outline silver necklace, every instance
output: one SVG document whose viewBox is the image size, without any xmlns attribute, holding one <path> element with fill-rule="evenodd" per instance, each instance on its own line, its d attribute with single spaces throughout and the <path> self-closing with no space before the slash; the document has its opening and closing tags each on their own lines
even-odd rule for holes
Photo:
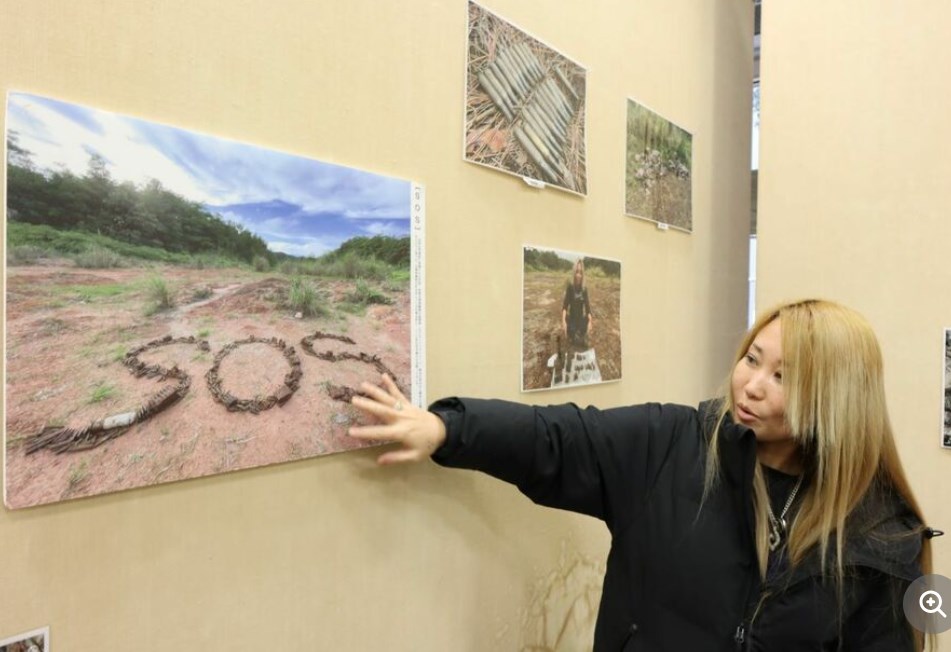
<svg viewBox="0 0 951 652">
<path fill-rule="evenodd" d="M 769 530 L 768 541 L 770 551 L 775 551 L 780 545 L 787 530 L 787 524 L 785 517 L 793 502 L 803 481 L 803 474 L 800 474 L 798 481 L 792 490 L 778 518 L 774 515 L 769 501 L 767 499 L 767 510 L 770 532 Z"/>
</svg>

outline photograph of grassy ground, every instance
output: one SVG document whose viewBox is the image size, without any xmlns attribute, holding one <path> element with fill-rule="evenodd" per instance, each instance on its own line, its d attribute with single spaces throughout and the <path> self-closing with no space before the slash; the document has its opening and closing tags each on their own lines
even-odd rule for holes
<svg viewBox="0 0 951 652">
<path fill-rule="evenodd" d="M 412 183 L 282 154 L 145 123 L 121 131 L 154 157 L 147 178 L 115 165 L 123 155 L 105 140 L 78 140 L 75 133 L 120 130 L 116 116 L 32 96 L 18 96 L 8 104 L 7 163 L 5 393 L 5 504 L 18 508 L 360 448 L 345 432 L 359 417 L 347 400 L 361 381 L 388 371 L 407 392 L 411 392 L 411 274 L 409 216 Z M 69 142 L 85 143 L 86 168 L 70 169 Z M 247 181 L 245 166 L 253 166 L 261 188 Z M 175 147 L 191 152 L 187 166 Z M 44 143 L 61 143 L 50 153 Z"/>
<path fill-rule="evenodd" d="M 625 213 L 630 216 L 642 218 L 689 232 L 692 231 L 691 195 L 692 135 L 666 119 L 634 101 L 629 99 L 627 103 L 627 140 L 625 198 Z"/>
<path fill-rule="evenodd" d="M 616 261 L 573 252 L 525 246 L 523 250 L 523 331 L 522 354 L 522 392 L 621 380 L 621 341 L 620 318 L 621 264 Z M 588 340 L 583 348 L 571 344 L 563 326 L 563 314 L 566 289 L 572 282 L 573 268 L 579 259 L 584 264 L 584 284 L 589 298 L 592 321 Z M 586 380 L 583 376 L 561 377 L 566 360 L 583 351 L 592 351 L 600 375 L 594 380 Z"/>
</svg>

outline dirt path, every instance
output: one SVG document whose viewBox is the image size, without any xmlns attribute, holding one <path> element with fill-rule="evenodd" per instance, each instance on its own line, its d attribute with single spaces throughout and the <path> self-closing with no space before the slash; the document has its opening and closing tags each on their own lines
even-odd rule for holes
<svg viewBox="0 0 951 652">
<path fill-rule="evenodd" d="M 374 368 L 358 361 L 329 362 L 304 354 L 298 342 L 316 330 L 349 336 L 356 344 L 321 339 L 315 349 L 377 355 L 408 389 L 410 376 L 410 321 L 408 288 L 385 288 L 384 292 L 394 303 L 344 311 L 343 301 L 353 284 L 347 281 L 318 281 L 332 308 L 330 317 L 301 319 L 279 306 L 290 282 L 284 277 L 234 270 L 145 269 L 85 270 L 63 267 L 10 267 L 7 278 L 7 322 L 6 503 L 15 508 L 320 455 L 360 447 L 344 434 L 356 416 L 348 404 L 333 400 L 326 391 L 330 384 L 356 386 L 361 380 L 377 376 Z M 251 337 L 278 337 L 296 348 L 303 372 L 299 389 L 285 405 L 259 413 L 229 412 L 213 399 L 204 380 L 215 354 L 226 344 Z M 91 421 L 134 409 L 163 385 L 153 380 L 134 378 L 121 362 L 127 350 L 166 335 L 207 339 L 211 352 L 203 352 L 195 344 L 175 344 L 141 353 L 143 362 L 178 366 L 192 377 L 190 390 L 183 400 L 110 442 L 92 450 L 60 454 L 44 450 L 26 456 L 22 441 L 47 425 L 82 427 Z M 275 348 L 262 343 L 235 348 L 222 362 L 219 374 L 227 391 L 244 399 L 274 393 L 288 371 L 288 362 Z M 175 289 L 178 308 L 146 317 L 149 279 L 158 274 Z"/>
</svg>

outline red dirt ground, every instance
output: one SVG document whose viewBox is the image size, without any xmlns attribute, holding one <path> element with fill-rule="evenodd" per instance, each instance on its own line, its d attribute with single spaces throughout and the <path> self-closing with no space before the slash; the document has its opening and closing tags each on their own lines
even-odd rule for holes
<svg viewBox="0 0 951 652">
<path fill-rule="evenodd" d="M 200 270 L 179 268 L 88 270 L 49 266 L 7 268 L 5 500 L 8 507 L 17 508 L 315 456 L 362 447 L 345 433 L 357 417 L 352 407 L 328 397 L 327 382 L 354 387 L 378 375 L 372 367 L 357 361 L 327 362 L 304 353 L 299 341 L 316 330 L 349 336 L 356 344 L 317 339 L 314 350 L 376 354 L 409 392 L 410 370 L 410 297 L 408 288 L 382 290 L 394 303 L 368 306 L 362 315 L 344 312 L 340 303 L 353 286 L 351 281 L 314 279 L 333 307 L 331 317 L 299 319 L 280 304 L 290 283 L 287 278 L 237 270 Z M 203 376 L 223 345 L 252 336 L 281 338 L 296 349 L 303 371 L 299 389 L 285 405 L 261 413 L 229 412 L 211 396 Z M 191 389 L 184 399 L 113 440 L 91 450 L 56 454 L 45 449 L 26 456 L 23 440 L 48 425 L 84 426 L 93 420 L 136 409 L 162 385 L 154 380 L 134 378 L 120 361 L 127 350 L 164 336 L 197 336 L 209 341 L 211 352 L 201 352 L 195 344 L 175 344 L 142 352 L 140 360 L 165 366 L 176 363 L 191 376 Z M 221 362 L 220 375 L 224 388 L 242 399 L 271 394 L 282 384 L 289 365 L 277 349 L 262 343 L 239 346 Z M 177 309 L 145 317 L 149 279 L 159 275 L 175 290 Z M 211 297 L 188 303 L 199 289 L 211 290 Z"/>
</svg>

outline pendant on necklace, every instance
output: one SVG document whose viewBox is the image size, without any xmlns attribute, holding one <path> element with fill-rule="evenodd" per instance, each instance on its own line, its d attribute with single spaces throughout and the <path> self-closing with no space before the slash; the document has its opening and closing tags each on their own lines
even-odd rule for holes
<svg viewBox="0 0 951 652">
<path fill-rule="evenodd" d="M 774 551 L 779 547 L 782 542 L 783 536 L 786 530 L 786 524 L 785 519 L 779 519 L 776 521 L 770 521 L 770 530 L 768 536 L 768 543 L 770 551 Z"/>
</svg>

